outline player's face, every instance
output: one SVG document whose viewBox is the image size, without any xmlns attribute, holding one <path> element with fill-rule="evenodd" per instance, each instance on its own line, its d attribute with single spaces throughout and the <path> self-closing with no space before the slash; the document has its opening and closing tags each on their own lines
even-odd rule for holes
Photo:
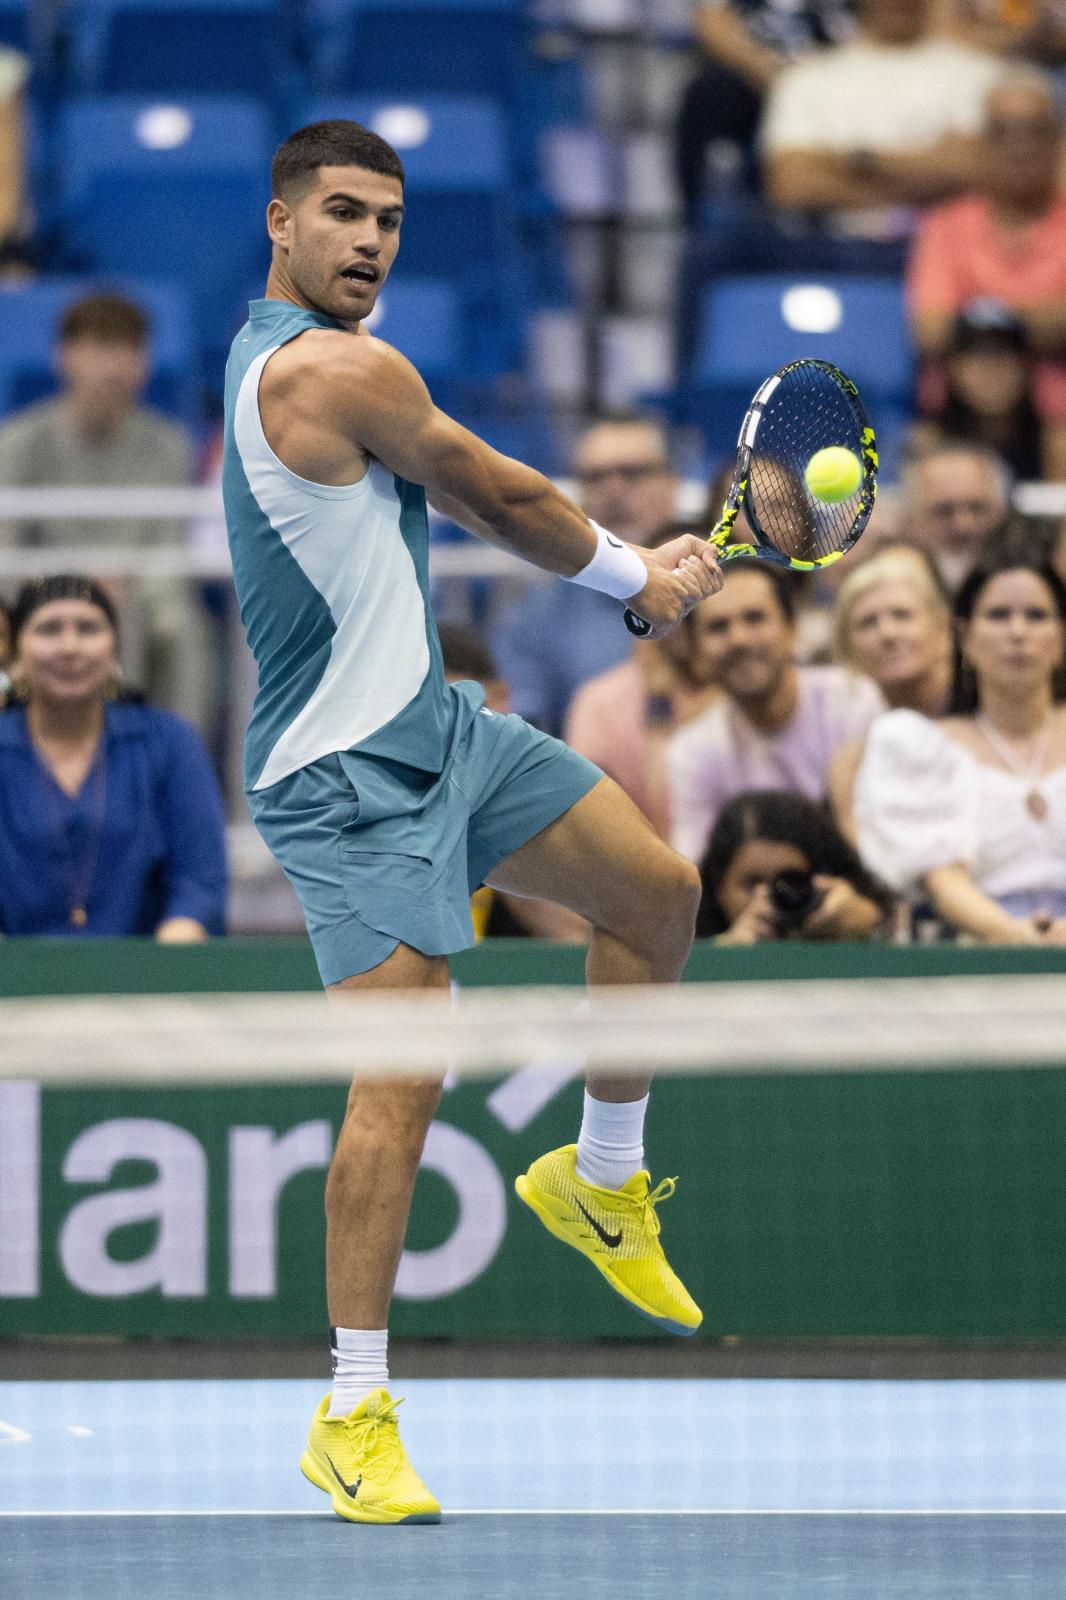
<svg viewBox="0 0 1066 1600">
<path fill-rule="evenodd" d="M 757 570 L 729 572 L 727 566 L 724 588 L 706 607 L 701 657 L 711 681 L 719 683 L 726 692 L 741 702 L 760 700 L 773 694 L 794 658 L 794 632 L 781 610 L 772 583 Z"/>
<path fill-rule="evenodd" d="M 20 633 L 15 666 L 29 693 L 55 701 L 73 702 L 101 696 L 115 669 L 115 635 L 104 612 L 90 601 L 66 599 L 48 602 L 33 613 Z"/>
<path fill-rule="evenodd" d="M 886 582 L 875 585 L 860 596 L 852 608 L 848 633 L 851 658 L 855 666 L 883 687 L 915 681 L 934 671 L 947 661 L 950 645 L 945 621 L 930 609 L 906 582 Z"/>
<path fill-rule="evenodd" d="M 810 862 L 798 848 L 787 843 L 755 838 L 744 843 L 731 860 L 718 888 L 718 901 L 731 926 L 747 907 L 758 888 L 769 883 L 783 871 L 810 871 Z"/>
<path fill-rule="evenodd" d="M 349 325 L 363 321 L 372 311 L 398 251 L 403 210 L 403 187 L 398 179 L 356 167 L 325 167 L 318 169 L 312 187 L 290 207 L 272 200 L 267 222 L 276 248 L 285 255 L 293 286 L 310 306 Z"/>
<path fill-rule="evenodd" d="M 1005 572 L 992 578 L 981 591 L 962 643 L 964 657 L 976 671 L 979 681 L 1017 694 L 1044 684 L 1063 661 L 1064 631 L 1051 589 L 1038 574 L 1023 568 Z"/>
</svg>

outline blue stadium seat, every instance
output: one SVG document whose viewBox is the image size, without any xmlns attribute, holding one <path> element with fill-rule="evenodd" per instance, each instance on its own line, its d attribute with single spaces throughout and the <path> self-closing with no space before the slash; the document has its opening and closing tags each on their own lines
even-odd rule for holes
<svg viewBox="0 0 1066 1600">
<path fill-rule="evenodd" d="M 836 363 L 856 381 L 890 456 L 898 455 L 899 419 L 909 415 L 912 401 L 913 367 L 901 284 L 896 279 L 846 275 L 800 276 L 767 274 L 720 279 L 706 289 L 701 303 L 700 333 L 690 379 L 667 403 L 674 420 L 700 428 L 712 460 L 731 454 L 745 409 L 759 383 L 774 370 L 797 357 L 820 357 Z M 890 417 L 892 428 L 879 426 Z"/>
<path fill-rule="evenodd" d="M 199 375 L 191 303 L 183 289 L 167 282 L 117 278 L 103 283 L 85 279 L 63 278 L 0 287 L 0 415 L 49 396 L 58 386 L 52 357 L 62 314 L 73 301 L 100 290 L 125 294 L 145 309 L 151 324 L 150 364 L 152 373 L 146 400 L 194 429 L 199 428 Z"/>
<path fill-rule="evenodd" d="M 740 388 L 750 395 L 762 378 L 788 361 L 802 356 L 823 357 L 842 367 L 867 395 L 900 401 L 910 396 L 912 364 L 902 285 L 897 279 L 837 275 L 814 279 L 779 274 L 721 279 L 706 291 L 694 375 L 695 386 Z"/>
<path fill-rule="evenodd" d="M 416 367 L 433 389 L 437 380 L 448 382 L 461 378 L 464 368 L 462 341 L 462 311 L 458 292 L 446 281 L 390 276 L 367 323 L 369 330 L 401 351 Z"/>
<path fill-rule="evenodd" d="M 0 46 L 5 46 L 28 52 L 30 45 L 30 11 L 29 0 L 0 0 Z"/>
<path fill-rule="evenodd" d="M 272 99 L 293 45 L 292 0 L 72 0 L 69 18 L 73 81 L 78 90 L 111 92 L 227 93 Z"/>
<path fill-rule="evenodd" d="M 344 89 L 492 94 L 508 100 L 513 97 L 521 70 L 525 25 L 523 0 L 317 0 L 312 9 L 312 28 L 315 39 L 312 70 L 317 87 L 323 90 Z"/>
<path fill-rule="evenodd" d="M 220 362 L 245 312 L 241 295 L 249 281 L 263 282 L 270 257 L 263 216 L 269 195 L 269 164 L 272 142 L 267 114 L 261 106 L 244 100 L 190 96 L 168 104 L 145 97 L 119 96 L 98 99 L 75 99 L 61 110 L 58 147 L 64 151 L 58 202 L 63 221 L 62 240 L 71 265 L 80 270 L 167 277 L 178 281 L 192 297 L 212 379 L 220 376 Z"/>
</svg>

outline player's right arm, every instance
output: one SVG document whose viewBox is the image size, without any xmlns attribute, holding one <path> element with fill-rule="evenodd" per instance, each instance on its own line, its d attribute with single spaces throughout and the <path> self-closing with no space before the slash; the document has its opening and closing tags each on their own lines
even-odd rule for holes
<svg viewBox="0 0 1066 1600">
<path fill-rule="evenodd" d="M 570 578 L 584 571 L 598 551 L 598 534 L 588 517 L 544 475 L 500 453 L 437 408 L 417 371 L 397 350 L 371 337 L 321 330 L 294 340 L 280 375 L 297 408 L 316 420 L 315 459 L 334 442 L 338 460 L 355 448 L 407 480 L 422 485 L 432 503 L 479 536 L 510 549 L 537 566 Z M 689 534 L 652 552 L 631 545 L 644 569 L 644 585 L 625 598 L 661 632 L 669 631 L 693 605 L 722 586 L 715 553 L 704 541 Z M 298 473 L 301 467 L 282 452 L 284 462 Z M 268 365 L 263 378 L 285 353 L 282 349 Z"/>
</svg>

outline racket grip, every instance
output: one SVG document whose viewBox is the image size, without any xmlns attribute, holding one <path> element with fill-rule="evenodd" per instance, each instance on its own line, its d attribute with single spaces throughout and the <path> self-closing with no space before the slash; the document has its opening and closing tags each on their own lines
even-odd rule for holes
<svg viewBox="0 0 1066 1600">
<path fill-rule="evenodd" d="M 624 622 L 630 633 L 638 637 L 646 637 L 652 632 L 652 624 L 639 616 L 627 607 L 624 613 Z"/>
</svg>

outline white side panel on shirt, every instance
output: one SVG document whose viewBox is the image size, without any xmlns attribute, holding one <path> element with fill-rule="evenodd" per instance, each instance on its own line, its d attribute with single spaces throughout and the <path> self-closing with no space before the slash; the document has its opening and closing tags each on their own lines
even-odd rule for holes
<svg viewBox="0 0 1066 1600">
<path fill-rule="evenodd" d="M 350 748 L 389 722 L 416 696 L 430 668 L 424 600 L 400 527 L 400 501 L 390 472 L 376 461 L 358 484 L 337 487 L 310 483 L 289 470 L 272 451 L 263 431 L 258 405 L 258 388 L 263 368 L 275 349 L 260 354 L 246 372 L 235 407 L 234 434 L 248 482 L 262 512 L 328 606 L 336 627 L 328 665 L 313 694 L 274 746 L 255 787 L 260 790 L 329 753 Z"/>
</svg>

